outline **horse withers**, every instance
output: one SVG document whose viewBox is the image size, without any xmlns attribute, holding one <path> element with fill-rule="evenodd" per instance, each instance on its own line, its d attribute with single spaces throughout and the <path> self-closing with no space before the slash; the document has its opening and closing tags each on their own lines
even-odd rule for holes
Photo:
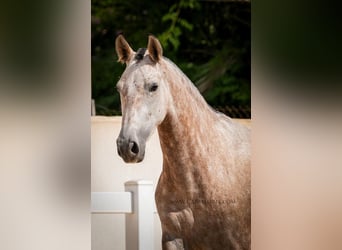
<svg viewBox="0 0 342 250">
<path fill-rule="evenodd" d="M 119 61 L 126 64 L 126 68 L 117 84 L 117 88 L 120 94 L 122 111 L 122 126 L 117 142 L 118 153 L 126 163 L 134 163 L 142 161 L 144 157 L 146 142 L 155 129 L 158 130 L 163 157 L 163 167 L 156 190 L 155 197 L 158 213 L 161 221 L 162 231 L 162 249 L 250 249 L 251 214 L 250 151 L 250 130 L 221 113 L 214 111 L 206 102 L 197 89 L 175 64 L 163 56 L 163 50 L 159 41 L 154 36 L 149 36 L 147 49 L 140 49 L 135 53 L 123 36 L 119 35 L 116 40 L 116 49 Z"/>
</svg>

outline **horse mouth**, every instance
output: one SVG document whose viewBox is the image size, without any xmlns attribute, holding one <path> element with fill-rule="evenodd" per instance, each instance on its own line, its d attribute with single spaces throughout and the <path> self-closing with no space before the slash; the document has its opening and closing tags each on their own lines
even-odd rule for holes
<svg viewBox="0 0 342 250">
<path fill-rule="evenodd" d="M 143 161 L 144 157 L 145 156 L 139 157 L 127 157 L 121 156 L 121 157 L 124 161 L 126 163 L 139 163 Z"/>
</svg>

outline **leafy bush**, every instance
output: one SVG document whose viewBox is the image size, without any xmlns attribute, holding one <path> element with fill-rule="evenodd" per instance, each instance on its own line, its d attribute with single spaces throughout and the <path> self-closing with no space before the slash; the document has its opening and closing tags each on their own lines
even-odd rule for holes
<svg viewBox="0 0 342 250">
<path fill-rule="evenodd" d="M 211 106 L 250 106 L 250 2 L 180 0 L 176 2 L 168 0 L 164 1 L 146 1 L 92 0 L 92 97 L 96 102 L 96 114 L 111 115 L 119 114 L 120 106 L 119 96 L 114 88 L 125 67 L 116 62 L 114 43 L 116 35 L 123 33 L 135 50 L 141 47 L 145 47 L 147 43 L 147 35 L 152 34 L 158 37 L 164 47 L 164 55 L 176 63 L 198 87 Z"/>
</svg>

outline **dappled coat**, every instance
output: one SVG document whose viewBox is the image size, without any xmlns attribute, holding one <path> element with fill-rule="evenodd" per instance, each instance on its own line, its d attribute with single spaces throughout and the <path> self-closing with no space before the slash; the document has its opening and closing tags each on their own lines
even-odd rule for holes
<svg viewBox="0 0 342 250">
<path fill-rule="evenodd" d="M 163 50 L 158 40 L 152 36 L 149 37 L 147 49 L 141 49 L 134 52 L 121 34 L 116 40 L 116 49 L 120 62 L 126 63 L 126 68 L 117 85 L 121 98 L 123 118 L 121 131 L 117 141 L 119 155 L 127 162 L 131 163 L 143 161 L 146 142 L 154 130 L 158 130 L 163 156 L 163 167 L 156 190 L 155 197 L 162 228 L 162 243 L 163 249 L 250 249 L 250 208 L 251 204 L 250 195 L 250 133 L 249 129 L 226 116 L 213 110 L 206 102 L 192 83 L 175 64 L 162 56 Z"/>
</svg>

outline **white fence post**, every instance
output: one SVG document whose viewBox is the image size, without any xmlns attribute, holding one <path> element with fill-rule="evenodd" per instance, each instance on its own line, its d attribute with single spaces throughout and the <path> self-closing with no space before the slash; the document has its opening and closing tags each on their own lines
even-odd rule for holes
<svg viewBox="0 0 342 250">
<path fill-rule="evenodd" d="M 135 181 L 129 181 L 125 183 L 125 191 L 132 192 L 132 213 L 126 215 L 126 250 L 153 250 L 154 247 L 153 236 L 154 231 L 153 226 L 154 199 L 153 188 L 153 184 L 151 181 L 141 180 Z"/>
<path fill-rule="evenodd" d="M 96 110 L 95 101 L 93 98 L 91 101 L 91 116 L 96 116 Z"/>
</svg>

